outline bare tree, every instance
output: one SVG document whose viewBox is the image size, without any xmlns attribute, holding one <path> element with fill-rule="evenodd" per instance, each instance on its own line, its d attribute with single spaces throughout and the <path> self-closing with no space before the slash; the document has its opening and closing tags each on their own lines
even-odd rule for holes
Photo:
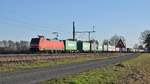
<svg viewBox="0 0 150 84">
<path fill-rule="evenodd" d="M 141 33 L 140 40 L 141 41 L 144 46 L 145 44 L 145 47 L 149 53 L 150 51 L 150 30 L 145 30 L 145 31 Z"/>
<path fill-rule="evenodd" d="M 8 41 L 5 40 L 2 41 L 4 45 L 4 47 L 9 47 L 9 45 Z"/>
<path fill-rule="evenodd" d="M 115 35 L 111 37 L 110 42 L 111 47 L 112 46 L 116 46 L 118 42 L 120 39 L 125 43 L 126 43 L 126 40 L 123 36 Z"/>
<path fill-rule="evenodd" d="M 138 48 L 139 49 L 144 49 L 143 45 L 139 45 Z"/>
<path fill-rule="evenodd" d="M 0 41 L 0 50 L 1 54 L 3 52 L 9 53 L 13 52 L 17 52 L 28 51 L 30 47 L 30 45 L 28 41 L 25 41 L 15 42 L 11 40 L 5 41 L 7 40 L 2 40 L 4 41 Z"/>
<path fill-rule="evenodd" d="M 103 52 L 105 50 L 104 47 L 105 46 L 107 46 L 107 50 L 108 52 L 109 40 L 106 40 L 106 38 L 103 42 L 102 48 Z"/>
<path fill-rule="evenodd" d="M 20 41 L 20 47 L 22 51 L 25 51 L 29 49 L 30 45 L 28 41 Z"/>
</svg>

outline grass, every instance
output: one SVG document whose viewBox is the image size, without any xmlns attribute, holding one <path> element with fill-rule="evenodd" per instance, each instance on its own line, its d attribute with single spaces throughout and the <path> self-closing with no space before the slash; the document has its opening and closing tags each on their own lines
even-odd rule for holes
<svg viewBox="0 0 150 84">
<path fill-rule="evenodd" d="M 113 65 L 105 66 L 107 67 L 98 68 L 84 72 L 78 74 L 72 75 L 67 76 L 62 78 L 50 80 L 45 82 L 40 83 L 43 84 L 149 84 L 150 82 L 150 54 L 142 54 L 142 55 L 134 59 L 129 60 L 124 62 Z"/>
<path fill-rule="evenodd" d="M 46 67 L 50 67 L 50 68 L 55 66 L 57 65 L 66 64 L 78 62 L 84 62 L 90 60 L 94 60 L 105 59 L 109 58 L 114 57 L 118 54 L 116 53 L 114 53 L 112 54 L 108 56 L 107 56 L 104 54 L 96 56 L 82 56 L 74 58 L 61 59 L 53 60 L 46 60 L 48 61 L 44 60 L 40 60 L 29 62 L 20 62 L 10 63 L 6 63 L 0 64 L 0 72 L 11 72 L 21 70 L 27 69 L 38 68 Z"/>
</svg>

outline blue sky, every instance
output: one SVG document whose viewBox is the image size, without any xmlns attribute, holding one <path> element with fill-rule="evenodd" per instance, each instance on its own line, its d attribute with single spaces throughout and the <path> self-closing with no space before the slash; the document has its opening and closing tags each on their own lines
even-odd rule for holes
<svg viewBox="0 0 150 84">
<path fill-rule="evenodd" d="M 96 39 L 98 39 L 102 41 L 104 39 L 108 39 L 115 34 L 121 35 L 125 37 L 127 40 L 127 45 L 129 46 L 133 46 L 136 42 L 137 44 L 140 33 L 141 32 L 145 30 L 150 29 L 150 0 L 0 0 L 0 40 L 7 40 L 9 39 L 17 41 L 20 40 L 29 40 L 33 37 L 35 37 L 39 34 L 45 35 L 45 36 L 49 38 L 53 38 L 52 32 L 56 31 L 61 33 L 61 38 L 65 38 L 64 39 L 73 37 L 72 36 L 72 21 L 74 20 L 76 23 L 76 29 L 79 30 L 92 30 L 92 26 L 95 25 L 96 35 L 95 33 Z M 77 36 L 78 37 L 82 38 L 87 37 L 86 34 L 82 34 Z"/>
</svg>

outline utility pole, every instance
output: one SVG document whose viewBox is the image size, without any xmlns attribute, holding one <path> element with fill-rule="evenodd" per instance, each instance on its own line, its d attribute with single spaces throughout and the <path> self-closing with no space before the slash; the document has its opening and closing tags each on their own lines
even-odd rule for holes
<svg viewBox="0 0 150 84">
<path fill-rule="evenodd" d="M 73 40 L 75 40 L 75 22 L 73 20 Z"/>
</svg>

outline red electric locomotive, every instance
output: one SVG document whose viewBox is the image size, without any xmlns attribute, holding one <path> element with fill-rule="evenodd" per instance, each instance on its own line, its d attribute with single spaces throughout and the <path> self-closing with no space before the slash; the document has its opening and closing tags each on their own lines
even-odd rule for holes
<svg viewBox="0 0 150 84">
<path fill-rule="evenodd" d="M 53 40 L 47 39 L 43 36 L 39 36 L 38 38 L 32 38 L 30 45 L 30 50 L 33 51 L 37 52 L 38 51 L 44 51 L 55 52 L 59 52 L 64 51 L 64 42 L 60 40 Z"/>
</svg>

